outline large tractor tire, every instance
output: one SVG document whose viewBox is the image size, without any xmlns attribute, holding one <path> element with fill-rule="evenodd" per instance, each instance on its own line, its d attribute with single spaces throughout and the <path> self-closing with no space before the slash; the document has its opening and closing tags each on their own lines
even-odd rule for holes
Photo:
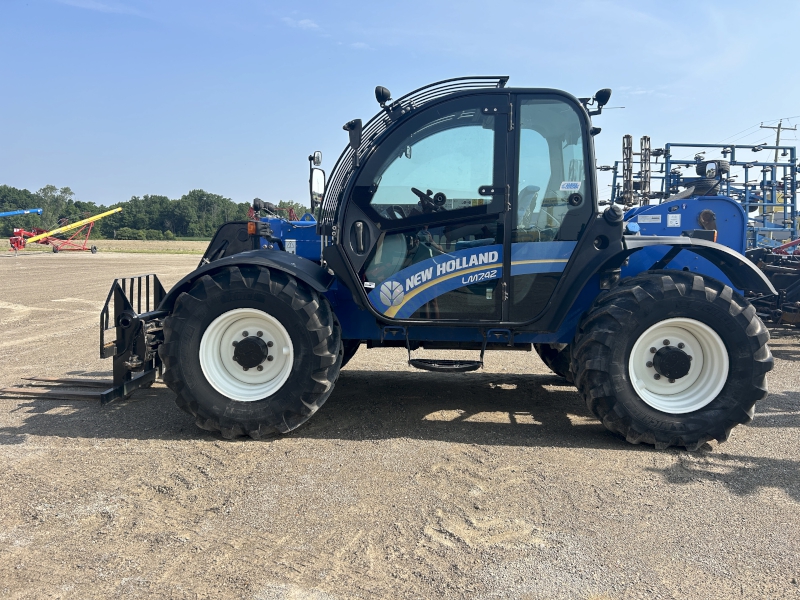
<svg viewBox="0 0 800 600">
<path fill-rule="evenodd" d="M 562 344 L 534 344 L 534 347 L 539 356 L 548 368 L 556 374 L 566 379 L 567 383 L 573 383 L 573 377 L 570 366 L 570 346 Z"/>
<path fill-rule="evenodd" d="M 753 307 L 739 294 L 718 280 L 687 272 L 662 270 L 648 272 L 627 280 L 598 298 L 580 323 L 572 349 L 572 366 L 576 384 L 588 407 L 609 430 L 622 436 L 632 443 L 649 443 L 660 449 L 678 445 L 694 451 L 709 440 L 726 441 L 733 426 L 749 422 L 753 417 L 755 403 L 767 395 L 766 373 L 772 369 L 773 360 L 767 344 L 770 335 Z"/>
<path fill-rule="evenodd" d="M 229 267 L 201 277 L 189 290 L 178 297 L 173 311 L 164 324 L 164 341 L 159 350 L 165 369 L 163 380 L 177 395 L 177 405 L 195 417 L 197 426 L 207 430 L 218 431 L 226 438 L 247 435 L 255 439 L 293 430 L 303 423 L 321 407 L 331 393 L 339 373 L 342 359 L 341 330 L 327 299 L 286 273 L 256 267 Z"/>
</svg>

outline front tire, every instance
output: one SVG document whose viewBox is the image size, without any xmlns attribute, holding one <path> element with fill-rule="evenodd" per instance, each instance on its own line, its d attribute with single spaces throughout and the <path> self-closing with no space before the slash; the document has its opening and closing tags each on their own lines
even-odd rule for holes
<svg viewBox="0 0 800 600">
<path fill-rule="evenodd" d="M 648 443 L 660 448 L 679 445 L 693 451 L 709 440 L 726 441 L 733 426 L 751 421 L 755 403 L 767 395 L 766 374 L 774 364 L 767 344 L 769 334 L 752 305 L 728 286 L 711 278 L 684 271 L 650 271 L 627 280 L 599 298 L 582 320 L 573 345 L 572 364 L 576 384 L 588 407 L 610 431 L 620 434 L 633 444 Z"/>
<path fill-rule="evenodd" d="M 557 375 L 564 378 L 569 383 L 574 383 L 573 375 L 571 371 L 570 358 L 570 345 L 566 344 L 534 344 L 534 348 L 547 367 Z"/>
<path fill-rule="evenodd" d="M 218 431 L 226 438 L 247 435 L 256 439 L 278 433 L 286 433 L 301 425 L 321 407 L 331 393 L 339 373 L 342 358 L 341 329 L 326 299 L 287 273 L 255 267 L 243 266 L 226 268 L 198 279 L 189 291 L 180 295 L 164 324 L 164 343 L 158 348 L 165 367 L 163 380 L 175 393 L 178 406 L 195 417 L 197 426 L 207 430 Z"/>
</svg>

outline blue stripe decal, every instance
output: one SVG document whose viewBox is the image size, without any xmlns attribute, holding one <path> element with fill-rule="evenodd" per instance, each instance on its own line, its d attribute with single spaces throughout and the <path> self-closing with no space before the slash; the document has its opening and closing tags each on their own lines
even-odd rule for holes
<svg viewBox="0 0 800 600">
<path fill-rule="evenodd" d="M 443 294 L 463 286 L 502 278 L 503 247 L 499 244 L 480 246 L 437 255 L 414 264 L 398 272 L 377 286 L 368 296 L 371 303 L 377 311 L 390 317 L 407 318 L 426 303 Z"/>
<path fill-rule="evenodd" d="M 551 242 L 521 242 L 512 244 L 511 263 L 511 276 L 538 273 L 554 273 L 563 271 L 577 244 L 577 241 L 555 241 Z"/>
<path fill-rule="evenodd" d="M 446 293 L 465 286 L 501 279 L 503 275 L 503 248 L 501 244 L 494 244 L 462 249 L 436 255 L 405 268 L 379 284 L 368 295 L 369 301 L 378 312 L 389 317 L 401 319 L 410 317 L 425 304 Z M 525 242 L 512 244 L 511 276 L 536 273 L 554 273 L 563 271 L 577 243 L 573 241 L 563 242 Z"/>
</svg>

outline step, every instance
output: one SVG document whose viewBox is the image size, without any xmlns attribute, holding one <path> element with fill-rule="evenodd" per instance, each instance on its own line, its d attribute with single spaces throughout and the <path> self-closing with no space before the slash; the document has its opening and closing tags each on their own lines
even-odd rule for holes
<svg viewBox="0 0 800 600">
<path fill-rule="evenodd" d="M 409 359 L 409 365 L 422 370 L 441 372 L 465 372 L 474 371 L 480 369 L 483 365 L 482 361 L 457 360 L 443 359 L 417 359 Z"/>
</svg>

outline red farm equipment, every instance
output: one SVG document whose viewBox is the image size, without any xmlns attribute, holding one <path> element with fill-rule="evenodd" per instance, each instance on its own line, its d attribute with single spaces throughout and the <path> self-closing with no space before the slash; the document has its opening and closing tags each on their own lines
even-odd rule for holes
<svg viewBox="0 0 800 600">
<path fill-rule="evenodd" d="M 13 235 L 9 240 L 12 250 L 16 252 L 24 249 L 28 243 L 35 243 L 52 246 L 54 254 L 63 251 L 86 251 L 97 252 L 97 246 L 87 244 L 95 222 L 107 216 L 120 212 L 123 208 L 116 208 L 112 210 L 48 231 L 40 228 L 34 228 L 30 231 L 14 228 Z M 69 231 L 73 232 L 70 237 L 55 237 Z"/>
</svg>

